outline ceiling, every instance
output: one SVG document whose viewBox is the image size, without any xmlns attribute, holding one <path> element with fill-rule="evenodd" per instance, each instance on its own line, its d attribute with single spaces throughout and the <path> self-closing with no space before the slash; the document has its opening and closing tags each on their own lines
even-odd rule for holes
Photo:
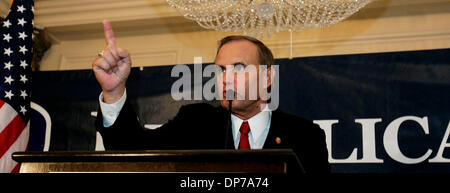
<svg viewBox="0 0 450 193">
<path fill-rule="evenodd" d="M 195 22 L 184 18 L 174 9 L 170 7 L 165 0 L 73 0 L 36 0 L 35 3 L 36 10 L 35 23 L 37 27 L 44 28 L 56 42 L 68 40 L 75 40 L 95 38 L 100 38 L 102 35 L 101 20 L 106 19 L 112 21 L 114 27 L 120 36 L 131 36 L 164 33 L 174 33 L 206 30 L 198 26 Z M 351 20 L 357 20 L 366 19 L 423 15 L 433 13 L 437 14 L 442 13 L 450 13 L 450 0 L 375 0 L 360 11 L 348 19 Z M 0 0 L 0 13 L 5 16 L 10 0 Z"/>
</svg>

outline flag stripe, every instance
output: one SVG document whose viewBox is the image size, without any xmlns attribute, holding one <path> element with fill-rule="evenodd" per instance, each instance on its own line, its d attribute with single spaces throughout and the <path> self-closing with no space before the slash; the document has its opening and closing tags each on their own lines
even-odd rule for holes
<svg viewBox="0 0 450 193">
<path fill-rule="evenodd" d="M 12 173 L 19 173 L 21 164 L 19 163 L 17 163 L 14 168 L 11 172 Z"/>
<path fill-rule="evenodd" d="M 16 117 L 17 113 L 10 105 L 1 100 L 0 101 L 0 134 L 6 126 Z"/>
<path fill-rule="evenodd" d="M 20 116 L 16 116 L 0 134 L 0 157 L 4 156 L 3 155 L 16 140 L 25 128 L 25 124 L 22 120 Z"/>
<path fill-rule="evenodd" d="M 16 141 L 7 151 L 0 159 L 0 173 L 11 172 L 17 167 L 18 163 L 11 159 L 12 152 L 13 153 L 19 151 L 24 151 L 27 149 L 29 134 L 29 128 L 30 124 L 29 121 L 26 127 L 22 132 L 19 137 Z"/>
<path fill-rule="evenodd" d="M 0 26 L 0 35 L 4 37 L 0 41 L 0 122 L 0 160 L 1 158 L 0 172 L 6 172 L 17 171 L 18 167 L 16 163 L 11 158 L 11 154 L 15 151 L 25 151 L 28 143 L 29 130 L 27 129 L 29 121 L 31 115 L 30 104 L 31 95 L 30 90 L 31 74 L 32 52 L 32 41 L 34 10 L 34 0 L 14 0 L 8 14 Z"/>
</svg>

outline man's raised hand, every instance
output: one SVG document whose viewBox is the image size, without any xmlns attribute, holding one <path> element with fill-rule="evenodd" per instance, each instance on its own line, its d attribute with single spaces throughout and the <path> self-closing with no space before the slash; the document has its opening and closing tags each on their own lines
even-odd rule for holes
<svg viewBox="0 0 450 193">
<path fill-rule="evenodd" d="M 92 66 L 95 76 L 101 87 L 103 91 L 104 102 L 109 103 L 113 103 L 119 100 L 125 91 L 125 87 L 126 81 L 130 73 L 131 63 L 131 59 L 128 51 L 123 49 L 119 48 L 116 44 L 112 27 L 109 21 L 105 20 L 103 22 L 103 27 L 106 44 L 106 46 L 103 51 L 103 55 L 96 58 L 93 63 Z"/>
</svg>

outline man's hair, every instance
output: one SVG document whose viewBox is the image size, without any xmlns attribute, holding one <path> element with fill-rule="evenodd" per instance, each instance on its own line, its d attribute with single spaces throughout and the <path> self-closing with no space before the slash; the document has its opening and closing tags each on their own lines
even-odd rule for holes
<svg viewBox="0 0 450 193">
<path fill-rule="evenodd" d="M 231 35 L 233 36 L 228 36 L 220 40 L 216 55 L 217 55 L 222 46 L 230 42 L 234 41 L 238 41 L 245 40 L 251 42 L 258 47 L 258 58 L 260 65 L 267 65 L 267 68 L 270 68 L 273 64 L 274 66 L 274 58 L 272 53 L 270 49 L 263 44 L 262 42 L 255 38 L 247 36 L 237 35 Z"/>
</svg>

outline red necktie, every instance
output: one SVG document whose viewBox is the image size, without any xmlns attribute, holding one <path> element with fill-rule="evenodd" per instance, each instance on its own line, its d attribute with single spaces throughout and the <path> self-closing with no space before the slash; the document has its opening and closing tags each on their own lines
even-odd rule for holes
<svg viewBox="0 0 450 193">
<path fill-rule="evenodd" d="M 239 144 L 238 149 L 250 149 L 249 141 L 248 138 L 248 134 L 250 131 L 249 125 L 247 121 L 243 122 L 240 128 L 240 133 L 241 133 L 240 137 L 240 141 Z"/>
</svg>

